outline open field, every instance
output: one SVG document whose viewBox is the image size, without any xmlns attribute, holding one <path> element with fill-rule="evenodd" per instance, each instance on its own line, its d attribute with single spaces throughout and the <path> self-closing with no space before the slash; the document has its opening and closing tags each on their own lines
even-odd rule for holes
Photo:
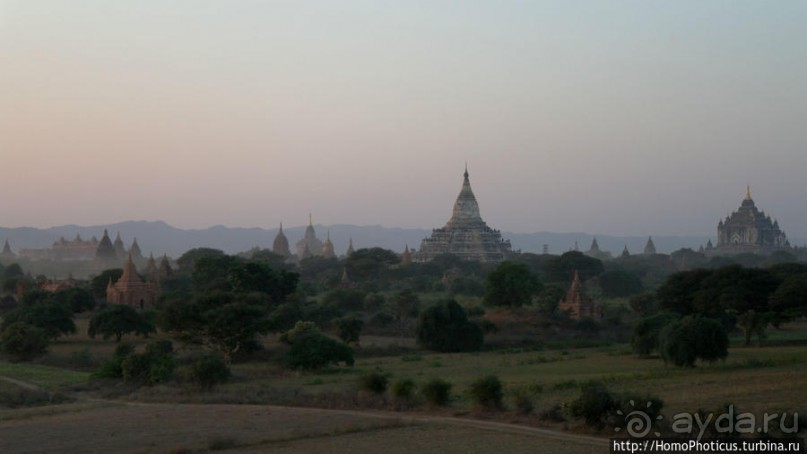
<svg viewBox="0 0 807 454">
<path fill-rule="evenodd" d="M 416 351 L 411 339 L 365 337 L 362 343 L 376 350 L 373 356 L 363 357 L 360 351 L 355 366 L 334 368 L 317 373 L 289 372 L 277 364 L 279 344 L 269 338 L 267 359 L 233 365 L 233 381 L 207 394 L 174 383 L 136 390 L 114 385 L 87 385 L 90 370 L 113 353 L 115 342 L 87 338 L 83 332 L 85 321 L 79 320 L 79 333 L 54 343 L 49 354 L 33 364 L 0 364 L 0 391 L 13 393 L 28 386 L 72 397 L 27 408 L 0 409 L 0 452 L 202 452 L 229 449 L 239 452 L 375 452 L 382 443 L 388 453 L 419 451 L 462 452 L 604 452 L 605 447 L 587 436 L 606 437 L 612 432 L 593 433 L 576 421 L 552 422 L 539 418 L 541 412 L 567 404 L 579 395 L 581 383 L 599 379 L 615 393 L 659 396 L 664 402 L 664 415 L 719 407 L 730 402 L 740 411 L 806 413 L 807 395 L 807 327 L 802 321 L 771 332 L 766 346 L 741 347 L 735 341 L 726 361 L 689 369 L 668 368 L 659 358 L 641 359 L 632 354 L 627 344 L 607 344 L 586 348 L 573 348 L 574 342 L 540 347 L 471 353 L 446 354 Z M 371 397 L 357 390 L 358 376 L 376 369 L 388 374 L 391 381 L 407 377 L 419 384 L 436 377 L 453 383 L 451 406 L 436 410 L 417 405 L 406 412 L 395 412 L 389 399 Z M 505 385 L 508 411 L 498 414 L 478 414 L 466 392 L 473 379 L 495 373 Z M 517 415 L 510 399 L 516 389 L 532 397 L 536 410 L 530 415 Z M 275 404 L 316 406 L 339 409 L 279 407 Z M 374 356 L 386 347 L 395 354 Z M 144 339 L 130 338 L 140 345 Z"/>
</svg>

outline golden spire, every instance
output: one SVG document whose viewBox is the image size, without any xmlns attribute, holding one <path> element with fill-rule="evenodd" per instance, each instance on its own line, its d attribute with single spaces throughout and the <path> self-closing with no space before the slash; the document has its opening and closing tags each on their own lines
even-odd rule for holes
<svg viewBox="0 0 807 454">
<path fill-rule="evenodd" d="M 744 200 L 751 200 L 750 185 L 747 185 L 747 189 Z"/>
</svg>

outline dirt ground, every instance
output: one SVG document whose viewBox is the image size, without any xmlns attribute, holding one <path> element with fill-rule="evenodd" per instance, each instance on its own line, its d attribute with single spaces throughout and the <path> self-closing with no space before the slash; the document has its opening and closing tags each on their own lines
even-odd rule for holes
<svg viewBox="0 0 807 454">
<path fill-rule="evenodd" d="M 411 417 L 389 413 L 370 413 L 267 406 L 233 405 L 189 405 L 118 403 L 97 401 L 27 410 L 0 422 L 0 452 L 29 453 L 168 453 L 220 451 L 243 453 L 277 452 L 282 453 L 302 453 L 382 452 L 386 454 L 421 452 L 459 453 L 528 452 L 587 454 L 607 452 L 607 441 L 498 423 L 435 417 Z"/>
</svg>

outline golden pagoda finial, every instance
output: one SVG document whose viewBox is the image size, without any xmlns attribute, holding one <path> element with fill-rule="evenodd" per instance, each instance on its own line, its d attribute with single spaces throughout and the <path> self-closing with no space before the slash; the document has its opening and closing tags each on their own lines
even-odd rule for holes
<svg viewBox="0 0 807 454">
<path fill-rule="evenodd" d="M 750 185 L 747 185 L 747 190 L 745 196 L 745 200 L 751 200 Z"/>
</svg>

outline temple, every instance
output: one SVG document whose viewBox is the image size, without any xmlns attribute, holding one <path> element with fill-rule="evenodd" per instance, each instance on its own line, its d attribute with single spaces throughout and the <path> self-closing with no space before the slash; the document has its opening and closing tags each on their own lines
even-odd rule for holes
<svg viewBox="0 0 807 454">
<path fill-rule="evenodd" d="M 559 302 L 558 311 L 568 313 L 569 317 L 574 319 L 587 318 L 594 318 L 600 315 L 599 310 L 590 297 L 586 293 L 577 271 L 575 271 L 574 278 L 565 298 Z"/>
<path fill-rule="evenodd" d="M 309 216 L 309 224 L 305 231 L 304 237 L 296 243 L 296 251 L 298 259 L 301 260 L 315 256 L 321 256 L 323 244 L 317 237 L 312 222 L 311 214 Z"/>
<path fill-rule="evenodd" d="M 780 228 L 777 220 L 773 220 L 762 211 L 758 210 L 751 196 L 749 186 L 739 209 L 724 219 L 719 221 L 717 229 L 717 245 L 713 248 L 707 248 L 707 253 L 711 255 L 733 255 L 742 253 L 767 254 L 777 250 L 789 249 L 790 245 L 784 232 Z"/>
<path fill-rule="evenodd" d="M 286 259 L 291 256 L 288 240 L 283 231 L 283 227 L 281 222 L 277 235 L 274 240 L 272 252 Z"/>
<path fill-rule="evenodd" d="M 649 237 L 643 252 L 644 255 L 654 255 L 658 252 L 656 252 L 656 248 L 653 241 L 652 236 L 650 237 Z"/>
<path fill-rule="evenodd" d="M 106 292 L 106 299 L 109 303 L 130 305 L 136 308 L 143 309 L 147 307 L 151 307 L 155 304 L 159 291 L 159 285 L 154 282 L 144 282 L 138 275 L 134 264 L 130 255 L 123 269 L 123 273 L 114 285 L 110 279 Z"/>
<path fill-rule="evenodd" d="M 452 217 L 443 228 L 434 229 L 431 236 L 422 240 L 420 250 L 414 254 L 413 260 L 417 262 L 427 262 L 442 254 L 453 254 L 465 260 L 491 263 L 502 262 L 511 252 L 511 245 L 509 241 L 503 240 L 499 231 L 489 228 L 481 217 L 478 204 L 470 185 L 468 172 L 466 167 L 462 188 L 454 205 Z"/>
</svg>

